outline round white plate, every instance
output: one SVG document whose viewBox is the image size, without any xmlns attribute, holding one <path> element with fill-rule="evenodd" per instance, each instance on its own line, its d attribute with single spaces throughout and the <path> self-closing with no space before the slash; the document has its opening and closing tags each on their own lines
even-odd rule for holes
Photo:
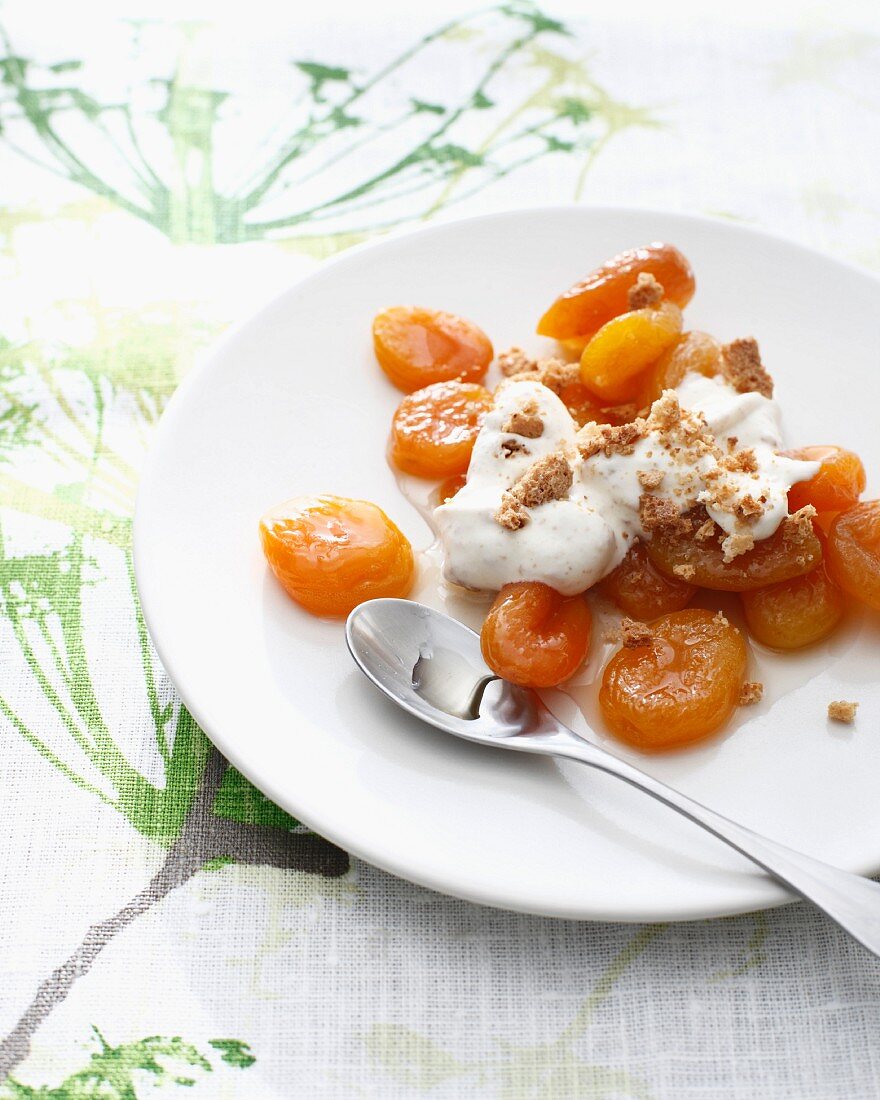
<svg viewBox="0 0 880 1100">
<path fill-rule="evenodd" d="M 432 542 L 428 526 L 402 495 L 384 456 L 388 424 L 399 397 L 372 358 L 370 323 L 376 311 L 391 304 L 416 303 L 458 312 L 483 325 L 499 351 L 515 343 L 537 351 L 550 346 L 532 335 L 538 315 L 556 294 L 607 257 L 624 248 L 663 238 L 680 246 L 693 262 L 699 288 L 685 320 L 726 340 L 753 333 L 774 376 L 791 443 L 840 443 L 859 451 L 869 471 L 880 471 L 880 437 L 876 430 L 880 282 L 853 268 L 773 237 L 730 223 L 646 211 L 571 207 L 527 210 L 440 225 L 349 251 L 294 287 L 226 339 L 175 395 L 161 423 L 140 490 L 134 533 L 138 585 L 149 629 L 181 696 L 207 734 L 248 778 L 304 823 L 360 857 L 418 883 L 475 901 L 541 914 L 613 920 L 683 919 L 726 914 L 782 903 L 788 896 L 725 846 L 623 784 L 579 766 L 461 743 L 395 710 L 356 669 L 345 648 L 341 623 L 313 619 L 285 596 L 264 565 L 257 536 L 258 518 L 267 507 L 294 494 L 325 492 L 372 499 L 394 517 L 418 549 Z M 829 643 L 787 658 L 755 651 L 752 676 L 766 682 L 766 696 L 714 742 L 684 753 L 646 758 L 619 748 L 621 754 L 703 802 L 791 845 L 854 871 L 880 869 L 879 617 L 861 616 Z M 855 699 L 862 705 L 855 726 L 834 726 L 825 719 L 828 701 Z M 550 700 L 585 733 L 613 746 L 601 731 L 590 732 L 567 699 Z"/>
</svg>

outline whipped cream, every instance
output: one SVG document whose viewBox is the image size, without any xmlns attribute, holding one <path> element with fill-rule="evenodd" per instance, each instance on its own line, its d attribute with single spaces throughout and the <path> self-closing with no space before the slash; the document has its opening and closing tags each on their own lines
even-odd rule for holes
<svg viewBox="0 0 880 1100">
<path fill-rule="evenodd" d="M 640 520 L 640 501 L 646 489 L 638 474 L 663 474 L 651 494 L 673 500 L 682 513 L 700 502 L 727 536 L 746 535 L 757 541 L 773 534 L 787 513 L 787 493 L 792 484 L 814 477 L 819 465 L 778 455 L 782 442 L 778 403 L 757 393 L 738 394 L 726 381 L 689 374 L 676 391 L 682 409 L 701 415 L 722 454 L 748 449 L 754 452 L 750 470 L 731 469 L 721 456 L 671 444 L 667 434 L 653 426 L 625 452 L 601 450 L 583 459 L 577 445 L 591 429 L 579 433 L 565 406 L 551 390 L 537 382 L 523 380 L 503 385 L 476 441 L 465 485 L 451 500 L 434 511 L 444 552 L 444 575 L 451 581 L 472 589 L 497 590 L 505 584 L 522 580 L 540 581 L 569 596 L 586 590 L 616 567 L 636 540 L 650 537 Z M 515 531 L 502 527 L 494 518 L 504 495 L 535 460 L 560 449 L 572 466 L 574 478 L 566 496 L 529 509 L 529 522 Z M 527 439 L 502 430 L 512 414 L 534 405 L 544 425 L 541 436 Z M 744 518 L 736 506 L 744 500 L 760 501 L 761 513 Z"/>
</svg>

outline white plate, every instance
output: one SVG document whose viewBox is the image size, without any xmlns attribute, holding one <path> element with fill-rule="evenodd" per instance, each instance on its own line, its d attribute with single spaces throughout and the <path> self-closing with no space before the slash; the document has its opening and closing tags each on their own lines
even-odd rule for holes
<svg viewBox="0 0 880 1100">
<path fill-rule="evenodd" d="M 682 919 L 727 914 L 782 903 L 788 896 L 731 851 L 668 811 L 612 779 L 578 766 L 474 747 L 419 724 L 381 698 L 348 657 L 341 625 L 310 617 L 285 596 L 263 565 L 256 526 L 263 509 L 291 495 L 321 491 L 372 499 L 396 519 L 417 548 L 431 543 L 430 529 L 401 493 L 384 457 L 387 428 L 399 395 L 381 374 L 371 353 L 370 318 L 389 303 L 417 303 L 458 312 L 482 324 L 500 350 L 516 342 L 538 351 L 544 344 L 531 334 L 540 311 L 561 290 L 617 250 L 662 238 L 678 244 L 692 260 L 699 286 L 686 321 L 725 340 L 754 333 L 775 377 L 791 443 L 842 443 L 860 452 L 869 471 L 880 470 L 880 439 L 876 430 L 880 283 L 856 269 L 739 225 L 656 212 L 572 207 L 514 212 L 436 226 L 348 252 L 293 288 L 226 339 L 170 401 L 142 482 L 135 525 L 137 579 L 147 622 L 165 665 L 195 718 L 233 763 L 269 796 L 315 830 L 372 863 L 422 884 L 472 900 L 547 915 L 619 920 Z M 713 743 L 675 755 L 649 757 L 618 750 L 650 772 L 726 814 L 819 857 L 863 873 L 880 869 L 878 618 L 858 617 L 830 643 L 787 658 L 755 652 L 753 676 L 766 681 L 767 698 Z M 837 697 L 862 703 L 855 727 L 833 726 L 825 718 L 827 702 Z M 578 720 L 568 700 L 555 697 L 562 718 Z"/>
</svg>

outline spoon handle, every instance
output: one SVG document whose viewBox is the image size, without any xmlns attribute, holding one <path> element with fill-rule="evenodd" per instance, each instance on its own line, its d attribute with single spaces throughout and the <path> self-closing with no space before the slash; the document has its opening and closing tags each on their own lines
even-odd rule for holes
<svg viewBox="0 0 880 1100">
<path fill-rule="evenodd" d="M 550 753 L 577 760 L 623 780 L 677 811 L 725 842 L 788 887 L 818 907 L 873 954 L 880 956 L 880 884 L 869 879 L 834 867 L 763 836 L 727 818 L 588 742 L 564 727 L 556 733 L 537 734 Z"/>
</svg>

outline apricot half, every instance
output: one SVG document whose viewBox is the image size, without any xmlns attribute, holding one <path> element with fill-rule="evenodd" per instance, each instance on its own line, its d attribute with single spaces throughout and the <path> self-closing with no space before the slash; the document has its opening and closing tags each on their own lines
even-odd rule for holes
<svg viewBox="0 0 880 1100">
<path fill-rule="evenodd" d="M 386 309 L 374 318 L 373 335 L 375 354 L 384 372 L 398 388 L 408 393 L 434 383 L 456 380 L 475 382 L 483 377 L 493 357 L 492 345 L 485 333 L 475 324 L 452 313 L 414 307 L 399 306 Z"/>
</svg>

